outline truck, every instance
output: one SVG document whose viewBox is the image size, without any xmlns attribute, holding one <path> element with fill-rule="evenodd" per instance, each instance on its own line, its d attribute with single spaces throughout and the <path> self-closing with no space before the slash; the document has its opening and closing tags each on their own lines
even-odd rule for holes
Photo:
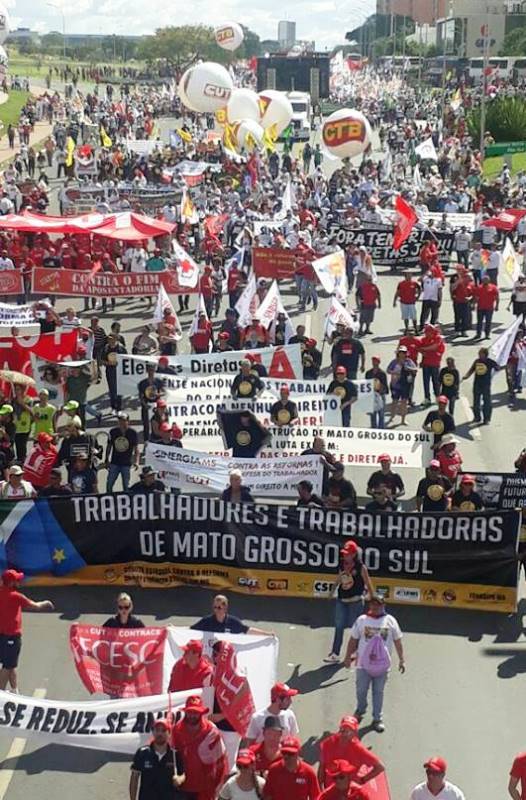
<svg viewBox="0 0 526 800">
<path fill-rule="evenodd" d="M 308 141 L 311 135 L 312 103 L 310 94 L 306 92 L 292 91 L 286 94 L 292 105 L 293 111 L 292 120 L 289 126 L 291 133 L 290 138 L 294 141 Z M 289 138 L 285 130 L 280 138 Z"/>
</svg>

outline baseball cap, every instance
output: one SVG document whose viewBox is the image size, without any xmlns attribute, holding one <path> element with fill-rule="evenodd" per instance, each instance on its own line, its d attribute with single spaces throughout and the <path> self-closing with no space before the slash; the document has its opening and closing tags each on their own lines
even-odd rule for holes
<svg viewBox="0 0 526 800">
<path fill-rule="evenodd" d="M 475 477 L 469 474 L 464 474 L 461 478 L 460 484 L 475 484 Z"/>
<path fill-rule="evenodd" d="M 155 728 L 159 728 L 160 727 L 164 729 L 165 731 L 170 732 L 171 730 L 171 726 L 167 720 L 162 718 L 157 720 L 153 723 L 152 729 L 155 730 Z"/>
<path fill-rule="evenodd" d="M 9 585 L 9 584 L 22 581 L 25 577 L 23 573 L 13 569 L 5 569 L 2 574 L 2 583 L 5 585 Z"/>
<path fill-rule="evenodd" d="M 375 355 L 371 357 L 372 362 L 373 361 L 375 361 L 379 363 L 381 362 L 381 358 L 377 355 Z"/>
<path fill-rule="evenodd" d="M 305 343 L 307 347 L 315 347 L 317 343 L 317 340 L 312 338 L 308 338 Z"/>
<path fill-rule="evenodd" d="M 378 456 L 378 461 L 381 462 L 391 461 L 392 460 L 390 455 L 385 453 Z"/>
<path fill-rule="evenodd" d="M 10 467 L 8 472 L 9 476 L 14 475 L 22 475 L 23 473 L 23 468 L 18 465 L 14 465 Z"/>
<path fill-rule="evenodd" d="M 301 742 L 297 737 L 289 736 L 283 739 L 281 745 L 281 752 L 286 753 L 297 754 L 301 748 Z"/>
<path fill-rule="evenodd" d="M 290 394 L 290 388 L 286 385 L 281 385 L 280 388 L 280 392 L 284 392 L 288 394 Z"/>
<path fill-rule="evenodd" d="M 182 439 L 183 434 L 182 430 L 178 427 L 176 423 L 173 423 L 171 428 L 172 434 L 172 438 L 177 439 Z"/>
<path fill-rule="evenodd" d="M 276 699 L 282 697 L 291 697 L 295 696 L 299 694 L 299 690 L 290 687 L 284 683 L 278 682 L 272 687 L 271 692 L 271 698 L 272 702 Z"/>
<path fill-rule="evenodd" d="M 181 648 L 185 652 L 192 651 L 202 653 L 203 645 L 201 641 L 196 639 L 187 641 L 189 642 Z"/>
<path fill-rule="evenodd" d="M 148 475 L 157 474 L 157 472 L 153 467 L 149 466 L 144 466 L 141 471 L 140 477 L 144 477 Z"/>
<path fill-rule="evenodd" d="M 458 444 L 459 440 L 453 435 L 451 434 L 447 434 L 447 435 L 443 437 L 441 441 L 439 446 L 440 448 L 446 445 L 453 444 Z"/>
<path fill-rule="evenodd" d="M 346 376 L 347 372 L 346 368 L 342 366 L 338 366 L 335 371 L 337 375 L 338 374 L 342 374 Z"/>
<path fill-rule="evenodd" d="M 251 365 L 251 361 L 247 358 L 243 358 L 245 359 L 241 359 L 239 363 L 241 367 L 242 366 L 249 366 Z"/>
<path fill-rule="evenodd" d="M 255 764 L 256 758 L 255 753 L 248 749 L 243 749 L 238 752 L 236 760 L 236 764 L 242 766 L 250 766 Z"/>
<path fill-rule="evenodd" d="M 13 413 L 14 409 L 12 405 L 8 404 L 4 404 L 0 406 L 0 415 L 5 415 Z"/>
<path fill-rule="evenodd" d="M 79 404 L 78 402 L 74 400 L 70 400 L 63 407 L 65 411 L 75 411 L 79 408 Z"/>
<path fill-rule="evenodd" d="M 41 388 L 38 393 L 41 394 L 45 394 L 43 395 L 49 396 L 49 391 L 45 388 Z"/>
<path fill-rule="evenodd" d="M 401 345 L 397 348 L 398 352 L 408 352 L 408 350 L 406 346 L 405 345 Z"/>
<path fill-rule="evenodd" d="M 37 436 L 37 441 L 42 444 L 43 443 L 49 443 L 53 441 L 53 436 L 52 436 L 46 432 L 42 431 Z"/>
<path fill-rule="evenodd" d="M 160 424 L 159 429 L 162 432 L 166 432 L 171 430 L 171 427 L 169 423 L 168 422 L 164 422 Z"/>
<path fill-rule="evenodd" d="M 443 758 L 438 756 L 434 756 L 427 760 L 424 764 L 424 768 L 439 773 L 445 773 L 447 770 L 447 762 Z"/>
<path fill-rule="evenodd" d="M 448 403 L 448 399 L 445 395 L 441 395 L 437 397 L 437 403 L 441 403 L 446 404 Z"/>
<path fill-rule="evenodd" d="M 340 775 L 351 775 L 356 773 L 357 769 L 354 765 L 350 764 L 347 760 L 343 759 L 337 759 L 332 762 L 332 770 L 327 770 L 327 774 L 331 777 L 334 778 Z"/>
<path fill-rule="evenodd" d="M 186 703 L 183 710 L 186 712 L 193 712 L 201 714 L 204 714 L 208 713 L 209 709 L 203 705 L 201 698 L 198 695 L 187 697 Z"/>
<path fill-rule="evenodd" d="M 357 544 L 353 541 L 349 540 L 344 544 L 340 550 L 341 555 L 354 555 L 358 552 L 358 548 Z"/>
<path fill-rule="evenodd" d="M 120 419 L 129 420 L 129 414 L 123 411 L 119 411 L 117 414 L 117 418 Z"/>
<path fill-rule="evenodd" d="M 356 717 L 352 716 L 345 716 L 341 719 L 339 727 L 342 728 L 348 728 L 356 731 L 359 727 L 359 723 Z"/>
<path fill-rule="evenodd" d="M 166 400 L 162 399 L 158 399 L 156 402 L 156 407 L 159 408 L 163 408 L 167 406 Z"/>
<path fill-rule="evenodd" d="M 218 338 L 225 341 L 229 339 L 230 338 L 230 334 L 226 331 L 223 331 L 218 334 Z"/>
</svg>

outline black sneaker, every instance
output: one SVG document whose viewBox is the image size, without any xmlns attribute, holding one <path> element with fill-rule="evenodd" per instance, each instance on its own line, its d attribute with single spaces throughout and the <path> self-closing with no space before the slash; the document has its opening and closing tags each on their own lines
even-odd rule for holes
<svg viewBox="0 0 526 800">
<path fill-rule="evenodd" d="M 363 719 L 363 714 L 359 713 L 358 711 L 354 711 L 353 713 L 353 717 L 360 723 Z"/>
<path fill-rule="evenodd" d="M 380 720 L 373 720 L 372 726 L 373 725 L 374 730 L 379 733 L 383 733 L 385 731 L 385 727 L 384 723 Z"/>
</svg>

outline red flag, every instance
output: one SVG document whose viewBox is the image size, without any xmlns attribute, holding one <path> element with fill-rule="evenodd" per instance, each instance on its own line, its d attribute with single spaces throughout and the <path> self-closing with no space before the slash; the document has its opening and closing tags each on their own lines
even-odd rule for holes
<svg viewBox="0 0 526 800">
<path fill-rule="evenodd" d="M 418 220 L 418 216 L 414 210 L 399 194 L 396 199 L 395 208 L 398 216 L 394 228 L 393 248 L 398 251 L 403 243 L 409 238 L 414 226 Z"/>
<path fill-rule="evenodd" d="M 245 736 L 252 714 L 256 711 L 250 687 L 247 678 L 238 671 L 235 651 L 231 643 L 224 641 L 218 641 L 213 680 L 213 688 L 222 713 L 232 726 L 241 736 Z"/>
</svg>

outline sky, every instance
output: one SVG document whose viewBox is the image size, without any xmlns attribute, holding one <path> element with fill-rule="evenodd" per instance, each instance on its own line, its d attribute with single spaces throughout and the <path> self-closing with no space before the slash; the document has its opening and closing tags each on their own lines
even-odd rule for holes
<svg viewBox="0 0 526 800">
<path fill-rule="evenodd" d="M 375 0 L 297 0 L 233 0 L 196 0 L 180 2 L 176 0 L 147 0 L 146 4 L 131 0 L 50 0 L 51 6 L 44 0 L 1 0 L 9 10 L 12 29 L 20 26 L 29 27 L 42 33 L 62 29 L 62 18 L 59 6 L 63 7 L 67 32 L 101 34 L 152 34 L 155 28 L 170 25 L 207 23 L 212 25 L 232 21 L 240 22 L 258 33 L 262 39 L 276 39 L 278 20 L 285 19 L 296 21 L 297 39 L 315 40 L 317 48 L 321 50 L 344 42 L 345 32 L 358 26 L 360 22 L 375 10 Z"/>
</svg>

